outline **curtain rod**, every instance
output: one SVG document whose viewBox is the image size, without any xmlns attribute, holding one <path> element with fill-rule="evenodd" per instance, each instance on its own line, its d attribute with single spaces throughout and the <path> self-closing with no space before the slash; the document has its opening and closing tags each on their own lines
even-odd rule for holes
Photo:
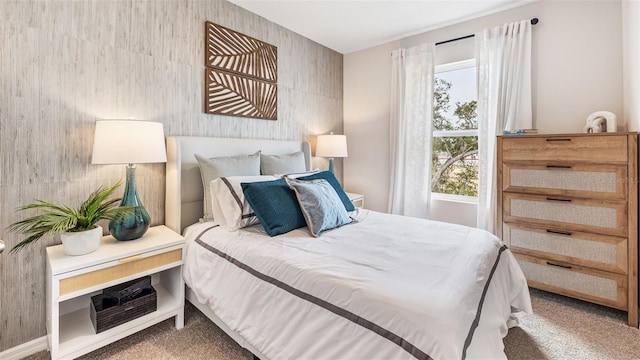
<svg viewBox="0 0 640 360">
<path fill-rule="evenodd" d="M 434 45 L 440 45 L 444 44 L 461 40 L 471 38 L 475 36 L 476 35 L 473 34 L 469 35 L 452 39 L 439 42 L 438 42 Z M 532 18 L 530 21 L 532 25 L 536 25 L 539 21 L 538 18 Z"/>
</svg>

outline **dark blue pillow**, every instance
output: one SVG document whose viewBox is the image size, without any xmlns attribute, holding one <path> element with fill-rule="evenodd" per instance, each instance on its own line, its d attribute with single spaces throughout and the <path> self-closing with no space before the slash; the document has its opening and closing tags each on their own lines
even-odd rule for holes
<svg viewBox="0 0 640 360">
<path fill-rule="evenodd" d="M 329 171 L 325 171 L 314 174 L 297 178 L 300 180 L 309 180 L 324 179 L 328 181 L 333 187 L 340 198 L 345 207 L 346 211 L 354 211 L 355 208 L 334 174 Z"/>
<path fill-rule="evenodd" d="M 307 226 L 294 191 L 290 189 L 284 179 L 277 179 L 279 180 L 249 183 L 241 183 L 245 198 L 253 210 L 265 230 L 270 236 L 274 236 L 286 233 L 295 229 Z"/>
</svg>

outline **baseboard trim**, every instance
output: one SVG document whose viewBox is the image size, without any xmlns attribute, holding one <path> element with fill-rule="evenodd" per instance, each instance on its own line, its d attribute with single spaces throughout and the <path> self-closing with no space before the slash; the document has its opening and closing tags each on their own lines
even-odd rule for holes
<svg viewBox="0 0 640 360">
<path fill-rule="evenodd" d="M 0 353 L 0 359 L 7 360 L 19 360 L 34 354 L 38 352 L 48 350 L 47 335 L 42 337 L 38 338 L 14 347 L 6 350 Z"/>
</svg>

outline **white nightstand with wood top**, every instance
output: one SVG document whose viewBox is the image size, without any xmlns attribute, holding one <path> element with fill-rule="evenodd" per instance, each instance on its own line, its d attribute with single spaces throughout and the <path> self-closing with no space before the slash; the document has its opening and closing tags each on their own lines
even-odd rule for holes
<svg viewBox="0 0 640 360">
<path fill-rule="evenodd" d="M 364 208 L 364 195 L 355 193 L 346 192 L 347 195 L 354 206 L 354 207 L 359 208 Z"/>
<path fill-rule="evenodd" d="M 184 283 L 182 274 L 184 238 L 165 226 L 156 226 L 150 228 L 142 238 L 129 241 L 117 241 L 111 235 L 102 238 L 100 247 L 95 252 L 80 256 L 70 256 L 65 254 L 62 245 L 47 247 L 47 322 L 48 342 L 52 359 L 68 359 L 78 357 L 164 320 L 175 316 L 175 328 L 182 329 L 184 322 Z M 147 275 L 150 275 L 157 294 L 157 310 L 141 317 L 96 334 L 90 318 L 90 306 L 91 296 L 101 293 L 102 289 Z"/>
</svg>

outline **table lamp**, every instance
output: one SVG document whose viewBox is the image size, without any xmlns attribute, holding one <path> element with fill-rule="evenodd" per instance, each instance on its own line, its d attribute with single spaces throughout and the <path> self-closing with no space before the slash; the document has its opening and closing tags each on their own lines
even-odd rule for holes
<svg viewBox="0 0 640 360">
<path fill-rule="evenodd" d="M 346 137 L 345 135 L 334 135 L 332 132 L 328 135 L 321 135 L 317 136 L 316 149 L 315 156 L 329 158 L 329 171 L 334 173 L 334 158 L 339 157 L 348 157 Z"/>
<path fill-rule="evenodd" d="M 166 154 L 163 124 L 156 122 L 129 120 L 101 120 L 96 122 L 92 159 L 92 164 L 127 164 L 126 173 L 126 185 L 120 206 L 132 206 L 136 207 L 134 214 L 110 221 L 109 229 L 113 237 L 121 241 L 133 240 L 142 237 L 149 227 L 150 223 L 150 217 L 144 208 L 137 194 L 135 182 L 135 164 L 144 163 L 157 163 L 166 162 Z"/>
</svg>

